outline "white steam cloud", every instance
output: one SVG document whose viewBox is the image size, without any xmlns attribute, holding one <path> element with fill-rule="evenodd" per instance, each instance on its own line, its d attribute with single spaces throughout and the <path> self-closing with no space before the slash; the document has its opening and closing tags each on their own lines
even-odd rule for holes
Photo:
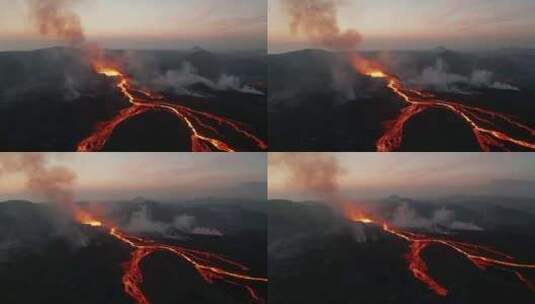
<svg viewBox="0 0 535 304">
<path fill-rule="evenodd" d="M 155 232 L 170 237 L 176 237 L 173 233 L 174 229 L 187 234 L 218 236 L 223 236 L 222 232 L 214 228 L 202 227 L 197 225 L 197 220 L 194 216 L 183 214 L 175 217 L 172 223 L 168 223 L 152 220 L 150 216 L 150 212 L 145 205 L 138 211 L 134 212 L 130 218 L 129 223 L 124 227 L 128 232 L 147 233 Z"/>
<path fill-rule="evenodd" d="M 156 78 L 153 82 L 153 84 L 161 88 L 172 88 L 178 94 L 196 96 L 202 97 L 203 95 L 197 92 L 192 87 L 195 85 L 203 85 L 213 90 L 220 91 L 235 91 L 248 94 L 263 95 L 263 93 L 249 86 L 242 84 L 239 77 L 225 74 L 222 74 L 219 79 L 215 82 L 198 74 L 197 70 L 190 62 L 184 62 L 179 70 L 170 70 Z"/>
<path fill-rule="evenodd" d="M 367 237 L 366 233 L 364 229 L 364 225 L 352 225 L 351 228 L 351 233 L 354 240 L 359 243 L 364 243 L 367 241 Z"/>
<path fill-rule="evenodd" d="M 448 66 L 442 59 L 438 59 L 433 66 L 426 67 L 419 76 L 408 81 L 409 84 L 415 85 L 443 92 L 448 92 L 468 94 L 470 93 L 463 90 L 462 86 L 466 86 L 478 89 L 488 88 L 491 89 L 504 90 L 519 91 L 519 88 L 506 83 L 501 82 L 494 80 L 494 75 L 492 72 L 484 70 L 476 70 L 472 71 L 471 75 L 467 76 L 448 72 Z"/>
<path fill-rule="evenodd" d="M 73 77 L 69 74 L 65 73 L 64 92 L 64 99 L 70 101 L 75 100 L 81 97 L 81 94 L 79 90 L 79 85 L 75 78 Z"/>
<path fill-rule="evenodd" d="M 457 221 L 452 223 L 451 222 L 450 228 L 454 230 L 469 230 L 478 231 L 482 231 L 484 230 L 480 227 L 472 223 L 458 222 Z"/>
<path fill-rule="evenodd" d="M 198 227 L 196 223 L 196 217 L 185 214 L 179 216 L 175 217 L 174 222 L 174 227 L 180 230 L 191 234 L 206 235 L 219 236 L 223 236 L 223 233 L 216 229 L 205 227 Z"/>
<path fill-rule="evenodd" d="M 424 217 L 420 215 L 414 210 L 409 207 L 407 203 L 403 203 L 397 207 L 392 216 L 392 223 L 396 226 L 406 228 L 412 228 L 423 229 L 435 232 L 442 232 L 444 229 L 449 230 L 469 230 L 482 231 L 483 229 L 473 223 L 468 223 L 454 220 L 454 212 L 445 208 L 441 208 L 434 211 L 431 217 Z"/>
</svg>

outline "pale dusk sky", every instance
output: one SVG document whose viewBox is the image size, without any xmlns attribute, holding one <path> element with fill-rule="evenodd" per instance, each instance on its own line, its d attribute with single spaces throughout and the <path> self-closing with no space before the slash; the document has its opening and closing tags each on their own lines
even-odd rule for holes
<svg viewBox="0 0 535 304">
<path fill-rule="evenodd" d="M 535 19 L 533 15 L 535 8 L 535 0 L 425 0 L 342 0 L 338 7 L 338 23 L 341 30 L 356 29 L 364 38 L 358 48 L 364 50 L 430 49 L 440 46 L 456 49 L 470 50 L 477 49 L 490 49 L 506 47 L 535 47 Z M 291 35 L 288 23 L 288 14 L 283 10 L 282 0 L 269 0 L 269 52 L 277 53 L 300 49 L 318 47 L 308 42 L 304 36 L 295 37 Z"/>
<path fill-rule="evenodd" d="M 63 167 L 77 175 L 72 187 L 76 200 L 105 200 L 131 199 L 139 196 L 159 200 L 170 200 L 213 197 L 238 198 L 250 198 L 256 194 L 256 199 L 265 199 L 266 178 L 266 156 L 262 153 L 239 153 L 235 154 L 203 153 L 41 153 L 44 155 L 46 168 Z M 37 201 L 43 201 L 28 189 L 26 176 L 20 172 L 11 172 L 2 169 L 2 158 L 7 159 L 13 157 L 13 153 L 0 153 L 0 201 L 16 199 L 25 199 Z"/>
<path fill-rule="evenodd" d="M 535 197 L 535 154 L 531 153 L 377 153 L 327 153 L 336 159 L 341 172 L 338 176 L 338 194 L 342 197 L 354 199 L 363 198 L 384 198 L 394 194 L 412 198 L 429 197 L 440 197 L 452 195 L 483 195 L 526 196 Z M 310 191 L 296 187 L 296 181 L 292 181 L 288 169 L 283 166 L 270 164 L 268 168 L 268 194 L 270 199 L 277 199 L 281 198 L 298 200 L 317 199 Z"/>
<path fill-rule="evenodd" d="M 97 42 L 107 48 L 130 49 L 186 49 L 197 45 L 205 48 L 218 50 L 237 49 L 266 49 L 267 5 L 265 0 L 127 0 L 80 0 L 71 2 L 70 8 L 79 15 L 88 41 Z M 46 38 L 39 35 L 32 22 L 28 8 L 29 0 L 0 0 L 0 50 L 27 50 L 63 44 L 61 40 L 50 37 Z"/>
</svg>

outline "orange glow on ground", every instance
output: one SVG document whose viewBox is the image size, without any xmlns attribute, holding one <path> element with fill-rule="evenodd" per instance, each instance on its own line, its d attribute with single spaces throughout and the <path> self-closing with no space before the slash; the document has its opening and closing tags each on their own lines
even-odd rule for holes
<svg viewBox="0 0 535 304">
<path fill-rule="evenodd" d="M 94 218 L 93 216 L 86 212 L 82 210 L 76 210 L 75 213 L 75 217 L 77 221 L 78 222 L 84 225 L 93 226 L 93 227 L 97 227 L 104 226 L 102 222 Z"/>
<path fill-rule="evenodd" d="M 367 218 L 357 218 L 356 221 L 358 222 L 365 223 L 369 224 L 367 223 L 372 223 L 375 222 L 371 219 Z"/>
<path fill-rule="evenodd" d="M 122 76 L 122 74 L 118 71 L 114 69 L 109 69 L 105 68 L 101 70 L 96 71 L 99 73 L 105 75 L 109 77 L 115 77 Z"/>
<path fill-rule="evenodd" d="M 365 59 L 361 57 L 354 57 L 352 60 L 352 64 L 355 70 L 364 75 L 374 78 L 385 78 L 389 76 L 384 72 L 386 70 L 382 65 L 377 62 L 370 60 Z"/>
<path fill-rule="evenodd" d="M 368 215 L 363 211 L 357 208 L 356 208 L 350 204 L 346 204 L 344 208 L 344 213 L 346 217 L 352 221 L 357 222 L 363 223 L 367 224 L 374 223 L 374 220 Z"/>
<path fill-rule="evenodd" d="M 387 75 L 381 71 L 372 71 L 367 74 L 367 75 L 373 78 L 383 78 L 387 77 Z"/>
<path fill-rule="evenodd" d="M 99 227 L 102 226 L 102 223 L 98 221 L 87 221 L 89 222 L 85 222 L 84 224 L 95 227 Z"/>
</svg>

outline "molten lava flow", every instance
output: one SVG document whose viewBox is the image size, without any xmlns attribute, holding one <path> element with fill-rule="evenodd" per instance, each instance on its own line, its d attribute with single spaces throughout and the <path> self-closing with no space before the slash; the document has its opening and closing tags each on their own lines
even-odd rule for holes
<svg viewBox="0 0 535 304">
<path fill-rule="evenodd" d="M 114 227 L 110 228 L 102 222 L 97 220 L 88 213 L 83 211 L 76 211 L 76 217 L 79 222 L 86 225 L 101 227 L 106 229 L 110 235 L 134 249 L 129 260 L 123 264 L 124 272 L 122 279 L 124 290 L 137 304 L 148 304 L 150 303 L 146 296 L 142 291 L 140 286 L 143 281 L 143 274 L 141 268 L 141 262 L 147 257 L 156 252 L 167 252 L 172 254 L 186 262 L 192 266 L 206 283 L 210 284 L 218 280 L 236 286 L 242 287 L 253 302 L 260 303 L 264 303 L 264 300 L 259 297 L 254 289 L 253 285 L 267 283 L 267 278 L 252 276 L 246 273 L 250 270 L 245 266 L 220 255 L 208 252 L 177 246 L 162 244 L 155 241 L 128 235 Z"/>
<path fill-rule="evenodd" d="M 128 294 L 138 303 L 149 303 L 139 286 L 143 280 L 143 276 L 140 266 L 141 261 L 146 257 L 155 252 L 162 251 L 170 253 L 192 265 L 206 283 L 212 283 L 216 280 L 221 280 L 230 284 L 244 287 L 251 299 L 257 302 L 262 302 L 251 285 L 254 284 L 267 282 L 266 278 L 251 276 L 244 273 L 249 269 L 238 263 L 216 254 L 175 246 L 160 244 L 153 241 L 127 235 L 113 227 L 109 233 L 119 240 L 133 248 L 132 256 L 130 260 L 124 264 L 125 272 L 122 279 L 125 291 Z"/>
<path fill-rule="evenodd" d="M 509 150 L 507 145 L 511 145 L 526 149 L 535 149 L 535 129 L 518 121 L 512 116 L 475 107 L 467 106 L 455 101 L 444 100 L 432 94 L 405 87 L 399 78 L 386 72 L 378 63 L 360 58 L 356 58 L 353 63 L 356 69 L 361 73 L 373 78 L 382 78 L 386 80 L 388 88 L 403 100 L 408 105 L 394 121 L 387 123 L 385 133 L 376 143 L 377 150 L 381 152 L 394 151 L 401 146 L 403 135 L 403 130 L 405 123 L 418 114 L 428 109 L 436 108 L 445 109 L 459 116 L 470 126 L 479 145 L 483 151 L 490 151 L 494 149 Z M 524 134 L 524 138 L 518 138 L 508 134 L 506 130 L 516 130 Z"/>
<path fill-rule="evenodd" d="M 267 144 L 247 130 L 241 123 L 213 114 L 196 110 L 182 105 L 179 105 L 167 100 L 162 96 L 145 89 L 135 88 L 132 84 L 131 79 L 114 64 L 101 60 L 95 60 L 93 65 L 96 72 L 103 75 L 116 79 L 116 86 L 132 106 L 121 111 L 120 113 L 110 120 L 99 124 L 93 133 L 78 144 L 77 149 L 80 152 L 98 151 L 102 149 L 117 126 L 127 120 L 150 110 L 163 110 L 172 114 L 186 125 L 191 133 L 192 151 L 197 152 L 205 152 L 214 151 L 233 152 L 236 150 L 231 145 L 215 137 L 222 137 L 216 126 L 225 126 L 249 140 L 262 150 L 267 150 Z"/>
<path fill-rule="evenodd" d="M 428 269 L 426 264 L 423 260 L 421 256 L 421 251 L 426 247 L 425 243 L 418 241 L 413 241 L 410 246 L 410 251 L 407 257 L 409 261 L 409 270 L 413 273 L 414 277 L 423 282 L 432 290 L 438 295 L 442 296 L 446 296 L 449 292 L 443 287 L 431 277 L 427 273 Z"/>
<path fill-rule="evenodd" d="M 133 117 L 141 114 L 149 110 L 151 108 L 138 106 L 135 105 L 122 110 L 115 117 L 108 121 L 98 124 L 94 133 L 79 143 L 77 148 L 78 152 L 85 152 L 98 151 L 102 149 L 105 145 L 108 139 L 111 135 L 116 127 L 123 122 Z"/>
<path fill-rule="evenodd" d="M 125 271 L 123 275 L 122 280 L 125 292 L 139 304 L 147 304 L 150 302 L 148 300 L 141 290 L 139 286 L 143 280 L 143 275 L 140 266 L 141 261 L 147 256 L 153 252 L 144 248 L 140 248 L 135 250 L 132 254 L 131 259 L 127 262 L 123 264 Z"/>
<path fill-rule="evenodd" d="M 535 292 L 534 284 L 518 271 L 525 270 L 535 270 L 535 264 L 523 263 L 516 262 L 514 258 L 506 254 L 484 246 L 450 240 L 440 237 L 435 237 L 403 231 L 390 227 L 387 223 L 380 224 L 376 221 L 370 218 L 358 216 L 358 212 L 353 211 L 346 216 L 352 221 L 364 224 L 370 224 L 379 226 L 384 231 L 410 243 L 409 252 L 406 256 L 409 263 L 408 267 L 414 277 L 428 286 L 428 288 L 440 296 L 444 296 L 448 295 L 448 290 L 428 274 L 428 267 L 421 255 L 423 250 L 432 245 L 440 245 L 451 249 L 460 254 L 466 258 L 479 269 L 484 270 L 489 267 L 492 267 L 513 273 L 528 289 Z"/>
</svg>

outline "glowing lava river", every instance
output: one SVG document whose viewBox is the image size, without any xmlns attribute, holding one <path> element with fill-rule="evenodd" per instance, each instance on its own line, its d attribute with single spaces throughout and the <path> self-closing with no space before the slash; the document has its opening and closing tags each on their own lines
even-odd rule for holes
<svg viewBox="0 0 535 304">
<path fill-rule="evenodd" d="M 378 63 L 360 58 L 354 58 L 353 63 L 354 67 L 361 73 L 373 78 L 381 78 L 386 80 L 388 88 L 409 105 L 403 109 L 398 117 L 386 125 L 386 129 L 382 137 L 377 140 L 376 145 L 377 151 L 384 152 L 394 151 L 400 148 L 403 137 L 403 130 L 406 123 L 416 115 L 426 110 L 435 108 L 448 110 L 464 120 L 470 126 L 479 145 L 483 151 L 500 150 L 509 150 L 509 145 L 528 150 L 535 150 L 535 128 L 529 126 L 520 122 L 513 116 L 462 104 L 456 101 L 444 100 L 432 94 L 413 89 L 407 88 L 397 76 L 387 73 Z M 509 134 L 512 130 L 519 134 L 523 134 L 522 137 L 516 137 Z"/>
<path fill-rule="evenodd" d="M 210 113 L 199 111 L 170 101 L 158 94 L 145 89 L 137 88 L 133 85 L 132 80 L 114 64 L 101 60 L 94 60 L 93 67 L 97 73 L 115 79 L 117 88 L 131 105 L 127 108 L 120 111 L 116 116 L 109 120 L 98 124 L 96 130 L 77 145 L 77 152 L 90 152 L 102 150 L 108 140 L 117 126 L 131 118 L 152 110 L 162 110 L 170 113 L 185 124 L 191 133 L 191 144 L 193 152 L 208 152 L 212 151 L 235 152 L 235 148 L 221 139 L 221 133 L 217 128 L 224 125 L 251 142 L 260 150 L 267 150 L 267 144 L 247 130 L 242 123 Z"/>
<path fill-rule="evenodd" d="M 416 279 L 426 284 L 429 289 L 439 296 L 447 296 L 449 291 L 446 287 L 441 284 L 428 273 L 428 267 L 421 255 L 423 250 L 430 246 L 443 246 L 452 250 L 463 256 L 479 269 L 484 270 L 490 267 L 513 273 L 528 289 L 535 293 L 535 285 L 520 271 L 535 271 L 535 264 L 523 263 L 517 262 L 514 257 L 488 247 L 484 246 L 451 240 L 449 240 L 442 236 L 438 237 L 404 231 L 392 227 L 386 223 L 381 223 L 355 212 L 351 212 L 348 217 L 351 221 L 367 225 L 374 225 L 379 227 L 385 232 L 409 243 L 409 252 L 406 256 L 408 263 L 408 267 L 410 271 Z"/>
<path fill-rule="evenodd" d="M 236 286 L 243 287 L 253 303 L 264 303 L 265 301 L 257 295 L 254 285 L 267 283 L 267 278 L 246 275 L 249 270 L 246 266 L 220 255 L 208 252 L 177 246 L 162 244 L 155 241 L 141 238 L 129 235 L 121 231 L 114 227 L 110 227 L 86 214 L 78 219 L 82 224 L 103 229 L 110 235 L 133 249 L 130 260 L 123 264 L 124 270 L 122 281 L 125 292 L 138 304 L 149 304 L 150 302 L 141 289 L 140 285 L 143 281 L 143 275 L 140 264 L 147 257 L 156 252 L 167 252 L 172 254 L 191 265 L 205 282 L 210 284 L 218 280 Z"/>
</svg>

